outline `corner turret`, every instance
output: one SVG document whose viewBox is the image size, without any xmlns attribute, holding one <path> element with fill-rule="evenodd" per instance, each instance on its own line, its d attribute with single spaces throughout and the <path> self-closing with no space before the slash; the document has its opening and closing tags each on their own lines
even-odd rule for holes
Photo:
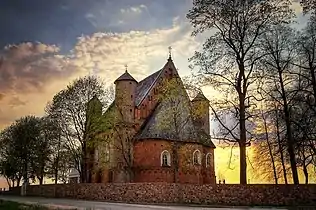
<svg viewBox="0 0 316 210">
<path fill-rule="evenodd" d="M 125 72 L 125 73 L 121 75 L 118 79 L 116 79 L 114 83 L 116 88 L 115 95 L 115 104 L 119 111 L 125 122 L 130 122 L 130 123 L 134 122 L 135 102 L 136 95 L 137 81 L 128 73 L 127 68 Z"/>
<path fill-rule="evenodd" d="M 209 109 L 209 101 L 204 95 L 202 91 L 201 90 L 191 102 L 195 119 L 195 120 L 200 127 L 208 134 L 210 134 L 210 123 L 209 116 L 210 118 Z"/>
</svg>

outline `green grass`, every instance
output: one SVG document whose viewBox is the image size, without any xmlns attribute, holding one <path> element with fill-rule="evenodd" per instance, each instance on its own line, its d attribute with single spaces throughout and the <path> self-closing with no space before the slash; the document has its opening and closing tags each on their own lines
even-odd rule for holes
<svg viewBox="0 0 316 210">
<path fill-rule="evenodd" d="M 49 208 L 41 206 L 35 205 L 30 205 L 18 203 L 17 202 L 7 201 L 0 200 L 0 210 L 49 210 Z"/>
</svg>

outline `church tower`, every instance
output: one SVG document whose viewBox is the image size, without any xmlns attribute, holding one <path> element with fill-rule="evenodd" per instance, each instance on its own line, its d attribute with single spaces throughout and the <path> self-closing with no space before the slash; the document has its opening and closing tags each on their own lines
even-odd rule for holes
<svg viewBox="0 0 316 210">
<path fill-rule="evenodd" d="M 85 151 L 84 168 L 85 166 L 86 172 L 85 178 L 88 183 L 93 182 L 94 166 L 96 161 L 95 156 L 95 154 L 97 147 L 94 141 L 94 133 L 96 128 L 99 123 L 99 120 L 102 115 L 102 104 L 101 102 L 95 94 L 92 99 L 88 101 L 87 105 L 86 116 L 86 125 L 87 133 L 86 137 L 88 141 L 87 143 L 86 141 L 86 146 L 84 147 Z"/>
<path fill-rule="evenodd" d="M 116 79 L 114 83 L 116 88 L 115 93 L 115 104 L 118 109 L 119 110 L 124 121 L 129 123 L 133 123 L 134 122 L 135 110 L 135 103 L 136 93 L 137 81 L 128 73 L 127 68 L 125 72 L 125 73 L 121 75 L 118 79 Z"/>
<path fill-rule="evenodd" d="M 210 134 L 210 125 L 209 116 L 210 118 L 209 109 L 209 101 L 204 95 L 201 90 L 197 95 L 191 102 L 193 110 L 194 115 L 196 120 L 201 128 L 208 134 Z"/>
</svg>

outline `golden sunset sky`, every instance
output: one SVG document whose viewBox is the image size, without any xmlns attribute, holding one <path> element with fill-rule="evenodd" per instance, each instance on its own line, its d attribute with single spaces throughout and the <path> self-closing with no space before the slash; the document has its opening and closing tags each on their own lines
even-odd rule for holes
<svg viewBox="0 0 316 210">
<path fill-rule="evenodd" d="M 87 2 L 82 0 L 75 1 L 69 0 L 58 0 L 48 3 L 41 0 L 31 0 L 26 4 L 24 0 L 20 0 L 20 4 L 0 2 L 0 26 L 4 20 L 10 21 L 8 30 L 1 31 L 3 38 L 0 42 L 0 54 L 3 58 L 0 62 L 0 130 L 4 128 L 20 117 L 27 115 L 43 116 L 44 107 L 53 96 L 75 78 L 90 74 L 98 75 L 103 79 L 106 85 L 112 85 L 114 80 L 125 71 L 124 65 L 128 64 L 128 70 L 138 81 L 158 70 L 165 64 L 168 54 L 168 46 L 172 46 L 172 57 L 181 77 L 190 75 L 188 59 L 201 46 L 208 34 L 196 37 L 191 36 L 192 28 L 185 17 L 192 4 L 192 0 L 170 0 L 148 1 L 144 0 L 92 1 Z M 229 183 L 237 183 L 239 179 L 238 162 L 238 150 L 234 149 L 233 167 L 228 170 L 228 161 L 231 150 L 218 147 L 216 151 L 216 174 L 221 173 Z M 299 3 L 294 2 L 293 6 L 298 16 L 298 22 L 294 27 L 302 27 L 307 20 L 302 15 Z M 218 94 L 210 88 L 203 88 L 205 95 L 212 101 Z M 257 182 L 250 174 L 249 178 L 251 182 Z"/>
</svg>

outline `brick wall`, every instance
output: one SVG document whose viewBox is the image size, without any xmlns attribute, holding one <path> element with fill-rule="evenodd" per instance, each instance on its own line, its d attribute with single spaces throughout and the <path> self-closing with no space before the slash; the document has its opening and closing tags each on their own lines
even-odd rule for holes
<svg viewBox="0 0 316 210">
<path fill-rule="evenodd" d="M 254 205 L 273 206 L 296 205 L 307 205 L 311 206 L 316 205 L 316 185 L 265 185 L 202 185 L 182 184 L 152 183 L 142 183 L 98 184 L 81 184 L 49 185 L 37 186 L 39 185 L 28 186 L 27 191 L 27 195 L 32 196 L 37 196 L 54 197 L 56 193 L 56 197 L 106 201 L 137 203 L 178 203 L 199 204 L 222 205 L 241 205 L 246 206 Z M 12 189 L 16 192 L 20 191 L 17 189 Z"/>
<path fill-rule="evenodd" d="M 135 177 L 134 182 L 167 182 L 171 183 L 174 182 L 174 163 L 169 167 L 161 167 L 161 153 L 165 150 L 169 151 L 171 155 L 171 160 L 173 159 L 172 148 L 171 142 L 163 140 L 157 139 L 148 139 L 141 141 L 137 141 L 134 145 L 134 160 L 133 164 L 135 171 Z M 180 145 L 178 157 L 179 157 L 179 171 L 177 175 L 179 183 L 204 184 L 215 184 L 214 159 L 214 149 L 212 148 L 205 147 L 201 145 L 192 143 L 185 143 Z M 201 152 L 201 165 L 193 165 L 193 152 L 198 148 Z M 212 163 L 210 167 L 206 167 L 205 158 L 207 153 L 212 153 Z"/>
</svg>

